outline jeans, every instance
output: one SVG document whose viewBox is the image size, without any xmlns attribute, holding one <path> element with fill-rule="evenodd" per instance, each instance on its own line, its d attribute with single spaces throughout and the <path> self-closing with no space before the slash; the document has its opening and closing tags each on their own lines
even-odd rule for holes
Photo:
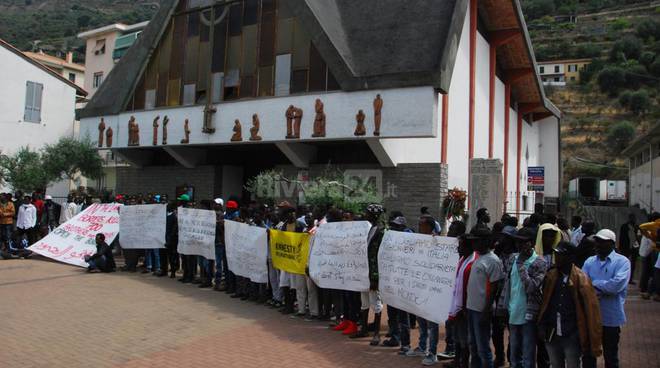
<svg viewBox="0 0 660 368">
<path fill-rule="evenodd" d="M 419 343 L 419 348 L 424 351 L 427 351 L 427 339 L 428 341 L 428 353 L 431 355 L 437 355 L 437 348 L 439 336 L 439 326 L 436 322 L 428 321 L 420 317 L 418 317 L 419 326 L 420 330 Z"/>
<path fill-rule="evenodd" d="M 95 269 L 100 269 L 104 268 L 107 261 L 106 256 L 102 256 L 97 259 L 91 259 L 87 261 L 90 270 Z"/>
<path fill-rule="evenodd" d="M 570 336 L 555 336 L 551 342 L 546 342 L 545 347 L 550 359 L 551 365 L 554 368 L 580 368 L 580 363 L 581 349 L 578 332 L 574 331 Z"/>
<path fill-rule="evenodd" d="M 145 263 L 147 270 L 151 271 L 153 269 L 157 270 L 161 269 L 160 256 L 159 250 L 157 249 L 148 249 L 146 250 L 145 251 Z"/>
<path fill-rule="evenodd" d="M 216 266 L 215 275 L 215 282 L 218 286 L 223 278 L 223 272 L 224 270 L 223 263 L 225 248 L 224 244 L 215 244 L 215 268 Z"/>
<path fill-rule="evenodd" d="M 471 368 L 493 368 L 494 365 L 492 352 L 490 348 L 490 342 L 491 322 L 489 317 L 486 321 L 482 321 L 482 312 L 468 310 L 468 335 L 470 347 L 471 361 Z"/>
<path fill-rule="evenodd" d="M 6 244 L 8 249 L 8 245 L 11 239 L 13 225 L 11 224 L 3 224 L 1 225 L 0 226 L 0 245 Z"/>
<path fill-rule="evenodd" d="M 454 352 L 455 350 L 454 333 L 454 326 L 453 328 L 454 321 L 452 320 L 447 319 L 445 322 L 445 327 L 446 335 L 445 340 L 446 346 L 445 350 L 448 352 Z"/>
<path fill-rule="evenodd" d="M 510 336 L 509 336 L 511 355 L 511 368 L 534 368 L 536 364 L 537 330 L 535 322 L 528 322 L 522 325 L 517 325 L 509 324 L 509 330 Z"/>
</svg>

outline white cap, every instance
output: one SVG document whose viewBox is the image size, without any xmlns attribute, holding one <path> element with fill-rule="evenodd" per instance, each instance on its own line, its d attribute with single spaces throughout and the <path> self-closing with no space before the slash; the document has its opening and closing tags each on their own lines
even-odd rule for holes
<svg viewBox="0 0 660 368">
<path fill-rule="evenodd" d="M 216 198 L 215 197 L 214 202 L 217 204 L 221 206 L 225 205 L 224 204 L 224 202 L 222 198 Z"/>
<path fill-rule="evenodd" d="M 44 199 L 47 200 L 52 200 L 52 196 L 50 195 L 45 195 Z"/>
<path fill-rule="evenodd" d="M 602 240 L 608 240 L 614 242 L 616 242 L 616 236 L 614 232 L 608 229 L 602 229 L 594 236 Z"/>
</svg>

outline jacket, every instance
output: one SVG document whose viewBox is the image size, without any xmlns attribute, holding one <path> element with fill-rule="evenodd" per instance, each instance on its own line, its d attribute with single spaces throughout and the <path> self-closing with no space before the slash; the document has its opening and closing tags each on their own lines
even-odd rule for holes
<svg viewBox="0 0 660 368">
<path fill-rule="evenodd" d="M 531 263 L 525 272 L 519 270 L 519 275 L 526 294 L 526 313 L 531 314 L 534 319 L 539 311 L 543 300 L 542 291 L 543 281 L 546 274 L 547 264 L 543 258 L 537 255 L 536 259 Z M 506 275 L 503 291 L 497 304 L 496 315 L 506 315 L 501 309 L 508 310 L 511 290 L 511 272 L 514 267 L 519 267 L 516 261 L 519 253 L 511 255 L 506 263 L 505 269 Z"/>
<path fill-rule="evenodd" d="M 15 213 L 16 213 L 14 205 L 12 202 L 9 201 L 4 205 L 0 203 L 0 224 L 4 225 L 8 225 L 13 224 L 14 220 Z"/>
<path fill-rule="evenodd" d="M 588 276 L 573 264 L 569 277 L 568 286 L 571 292 L 572 297 L 576 307 L 576 317 L 581 348 L 583 353 L 589 353 L 594 357 L 599 357 L 602 353 L 602 323 L 599 302 L 594 288 Z M 539 324 L 543 320 L 544 314 L 552 297 L 553 292 L 561 273 L 558 268 L 554 267 L 547 272 L 543 290 L 543 302 L 538 317 Z"/>
<path fill-rule="evenodd" d="M 371 285 L 371 290 L 376 290 L 378 286 L 379 277 L 378 266 L 378 255 L 380 244 L 384 235 L 385 228 L 377 225 L 375 232 L 368 243 L 367 253 L 368 257 L 369 278 Z"/>
</svg>

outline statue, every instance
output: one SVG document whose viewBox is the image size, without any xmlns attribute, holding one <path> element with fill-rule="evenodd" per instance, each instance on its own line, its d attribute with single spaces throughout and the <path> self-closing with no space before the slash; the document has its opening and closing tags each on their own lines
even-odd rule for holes
<svg viewBox="0 0 660 368">
<path fill-rule="evenodd" d="M 240 123 L 238 119 L 236 119 L 234 123 L 233 131 L 234 133 L 231 138 L 230 140 L 233 142 L 238 141 L 242 141 L 242 128 Z"/>
<path fill-rule="evenodd" d="M 249 140 L 252 141 L 261 141 L 262 139 L 263 138 L 258 135 L 260 127 L 260 122 L 257 114 L 253 114 L 252 118 L 252 122 L 253 126 L 250 129 L 251 136 L 250 136 Z"/>
<path fill-rule="evenodd" d="M 167 136 L 168 138 L 167 124 L 169 123 L 169 119 L 167 115 L 166 115 L 163 120 L 163 124 L 162 143 L 163 145 L 167 145 Z"/>
<path fill-rule="evenodd" d="M 373 102 L 374 112 L 374 121 L 375 127 L 374 132 L 374 136 L 379 136 L 380 134 L 381 118 L 381 113 L 383 105 L 383 101 L 379 93 L 376 97 Z"/>
<path fill-rule="evenodd" d="M 159 120 L 160 118 L 158 114 L 154 119 L 153 122 L 153 138 L 152 143 L 153 145 L 157 145 L 158 137 Z"/>
<path fill-rule="evenodd" d="M 188 119 L 185 119 L 184 126 L 184 139 L 181 140 L 181 144 L 188 144 L 189 142 L 190 129 L 189 128 L 189 123 Z"/>
<path fill-rule="evenodd" d="M 136 123 L 134 116 L 131 116 L 129 120 L 128 127 L 128 146 L 139 146 L 139 127 L 138 123 Z"/>
<path fill-rule="evenodd" d="M 98 132 L 99 130 L 98 139 L 98 147 L 103 147 L 103 144 L 104 132 L 106 128 L 106 126 L 104 122 L 104 118 L 101 118 L 101 120 L 98 126 Z"/>
<path fill-rule="evenodd" d="M 286 139 L 288 139 L 295 138 L 293 134 L 292 133 L 292 124 L 294 117 L 295 111 L 295 107 L 291 104 L 286 111 L 285 113 L 286 121 L 286 126 L 287 130 Z"/>
<path fill-rule="evenodd" d="M 212 134 L 215 132 L 215 128 L 213 126 L 213 116 L 217 111 L 217 109 L 211 104 L 210 100 L 205 107 L 204 111 L 203 122 L 203 127 L 202 132 L 208 134 Z"/>
<path fill-rule="evenodd" d="M 312 137 L 325 137 L 326 133 L 325 124 L 326 126 L 326 117 L 324 111 L 324 106 L 321 100 L 317 98 L 315 104 L 315 111 L 316 113 L 313 128 L 313 132 Z"/>
<path fill-rule="evenodd" d="M 106 135 L 106 147 L 112 147 L 113 133 L 112 126 L 108 127 L 105 133 Z"/>
<path fill-rule="evenodd" d="M 364 123 L 365 117 L 366 117 L 363 111 L 363 110 L 360 109 L 357 114 L 356 116 L 356 120 L 357 124 L 354 133 L 355 136 L 364 136 L 366 133 L 366 129 Z"/>
<path fill-rule="evenodd" d="M 303 110 L 300 108 L 294 108 L 294 127 L 293 138 L 300 138 L 300 134 L 301 122 L 303 115 Z"/>
</svg>

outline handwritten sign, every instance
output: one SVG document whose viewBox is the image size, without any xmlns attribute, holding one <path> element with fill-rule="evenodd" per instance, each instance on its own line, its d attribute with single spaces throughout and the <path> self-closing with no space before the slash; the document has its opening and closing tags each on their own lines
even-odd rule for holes
<svg viewBox="0 0 660 368">
<path fill-rule="evenodd" d="M 96 252 L 95 236 L 99 233 L 103 233 L 106 238 L 106 243 L 110 244 L 115 238 L 119 231 L 119 214 L 118 210 L 121 205 L 116 203 L 108 204 L 97 204 L 92 205 L 52 231 L 48 235 L 28 248 L 33 252 L 58 261 L 82 267 L 89 266 L 84 260 L 85 256 L 92 255 Z"/>
<path fill-rule="evenodd" d="M 215 239 L 216 213 L 213 211 L 180 207 L 177 211 L 178 215 L 178 229 L 179 233 L 177 250 L 179 254 L 192 255 L 199 255 L 210 260 L 215 260 Z"/>
<path fill-rule="evenodd" d="M 119 229 L 121 236 L 121 247 L 127 249 L 147 249 L 164 248 L 166 227 L 166 206 L 162 204 L 151 204 L 147 205 L 135 205 L 122 207 L 120 211 L 120 218 Z"/>
<path fill-rule="evenodd" d="M 378 256 L 379 278 L 379 288 L 383 301 L 387 304 L 422 317 L 423 318 L 438 323 L 443 323 L 447 318 L 452 298 L 458 255 L 457 250 L 458 242 L 456 238 L 442 237 L 393 231 L 387 231 L 381 243 Z"/>
<path fill-rule="evenodd" d="M 318 286 L 324 288 L 355 291 L 368 291 L 370 286 L 369 279 L 369 271 L 367 251 L 367 239 L 371 224 L 366 221 L 353 221 L 349 222 L 336 222 L 321 224 L 312 239 L 311 252 L 309 263 L 309 275 Z"/>
<path fill-rule="evenodd" d="M 227 260 L 229 269 L 236 274 L 250 279 L 252 282 L 261 283 L 268 283 L 268 277 L 267 259 L 268 249 L 267 229 L 233 221 L 225 221 L 225 239 Z"/>
</svg>

